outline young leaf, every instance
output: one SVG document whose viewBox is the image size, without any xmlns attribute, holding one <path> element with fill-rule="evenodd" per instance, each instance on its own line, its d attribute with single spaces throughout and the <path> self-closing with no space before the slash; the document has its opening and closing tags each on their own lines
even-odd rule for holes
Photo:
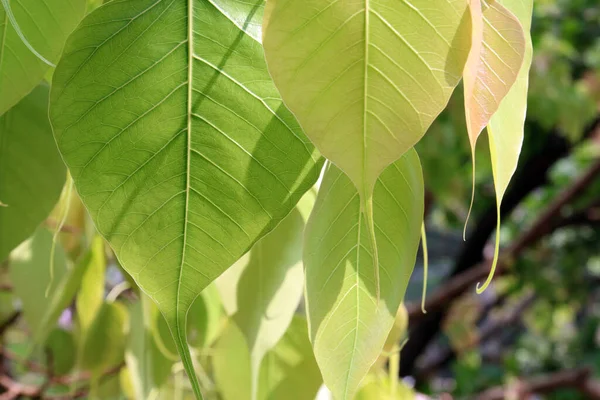
<svg viewBox="0 0 600 400">
<path fill-rule="evenodd" d="M 522 1 L 518 0 L 497 0 L 508 9 L 513 12 L 520 22 L 525 33 L 525 49 L 524 60 L 516 81 L 489 122 L 488 129 L 490 136 L 490 148 L 492 156 L 497 197 L 501 199 L 516 168 L 522 144 L 524 127 L 527 105 L 527 96 L 529 77 L 529 70 L 531 65 L 533 49 L 530 34 L 533 0 Z"/>
<path fill-rule="evenodd" d="M 17 105 L 0 117 L 0 201 L 4 204 L 0 209 L 0 261 L 5 260 L 10 251 L 30 236 L 51 211 L 59 197 L 66 178 L 66 170 L 55 145 L 47 115 L 49 88 L 45 85 L 40 85 Z M 5 90 L 0 90 L 2 99 L 5 94 Z"/>
<path fill-rule="evenodd" d="M 16 104 L 41 82 L 50 66 L 32 51 L 37 52 L 44 58 L 53 63 L 57 62 L 68 35 L 73 30 L 83 17 L 86 5 L 86 0 L 3 0 L 0 4 L 0 94 L 0 116 Z M 9 13 L 5 8 L 10 8 Z"/>
<path fill-rule="evenodd" d="M 460 79 L 469 48 L 469 21 L 466 2 L 462 0 L 417 0 L 391 3 L 379 0 L 356 1 L 318 0 L 269 0 L 266 7 L 263 32 L 265 52 L 270 72 L 286 104 L 297 117 L 306 133 L 320 151 L 351 179 L 359 193 L 373 252 L 377 253 L 373 220 L 372 193 L 377 179 L 383 170 L 416 144 L 446 105 L 450 95 Z M 376 290 L 379 294 L 379 276 L 375 259 Z"/>
<path fill-rule="evenodd" d="M 488 124 L 517 80 L 524 63 L 529 70 L 530 61 L 524 62 L 526 50 L 526 40 L 524 28 L 518 18 L 498 1 L 470 0 L 470 7 L 472 19 L 472 46 L 464 72 L 464 96 L 467 127 L 471 147 L 473 166 L 473 186 L 475 181 L 475 148 L 477 139 L 482 131 Z M 518 138 L 518 130 L 508 137 L 505 132 L 493 134 L 494 128 L 490 131 L 490 146 L 497 193 L 497 204 L 498 210 L 505 189 L 516 165 L 522 140 Z M 477 292 L 481 293 L 490 283 L 496 266 L 499 248 L 500 213 L 498 213 L 496 245 L 490 274 L 483 286 L 477 285 Z M 495 150 L 496 142 L 506 150 L 505 154 L 509 159 L 505 170 L 499 171 Z M 523 100 L 517 100 L 517 107 L 523 107 Z M 521 112 L 523 120 L 526 109 L 522 108 Z M 513 118 L 505 115 L 501 119 Z"/>
<path fill-rule="evenodd" d="M 525 38 L 522 27 L 518 19 L 498 1 L 470 0 L 470 7 L 472 22 L 472 45 L 463 74 L 464 80 L 464 97 L 467 126 L 472 152 L 474 153 L 477 139 L 516 80 L 523 61 L 525 50 Z"/>
<path fill-rule="evenodd" d="M 372 249 L 365 232 L 366 222 L 360 210 L 359 194 L 348 177 L 331 163 L 326 173 L 305 232 L 304 265 L 306 270 L 306 295 L 311 339 L 314 351 L 326 384 L 337 400 L 349 400 L 353 398 L 362 380 L 378 357 L 391 330 L 415 263 L 423 215 L 424 188 L 420 162 L 415 151 L 411 150 L 385 170 L 378 181 L 374 193 L 374 219 L 378 243 L 380 247 L 378 264 L 381 271 L 381 301 L 376 301 L 376 286 L 371 273 L 373 268 Z"/>
<path fill-rule="evenodd" d="M 110 242 L 121 264 L 156 303 L 167 319 L 197 397 L 201 398 L 186 340 L 186 313 L 199 293 L 249 249 L 253 243 L 276 226 L 317 179 L 321 160 L 291 114 L 283 105 L 267 71 L 261 45 L 230 17 L 208 0 L 126 0 L 107 3 L 88 15 L 70 38 L 54 77 L 50 114 L 59 148 L 71 172 L 78 191 L 102 235 Z M 258 0 L 253 10 L 263 6 Z"/>
<path fill-rule="evenodd" d="M 256 399 L 260 366 L 264 355 L 279 342 L 291 322 L 303 294 L 302 246 L 305 221 L 297 207 L 270 233 L 255 244 L 251 250 L 250 257 L 237 286 L 237 312 L 233 318 L 243 334 L 249 349 L 252 375 L 252 398 Z M 299 202 L 308 209 L 314 201 L 314 197 L 310 192 Z"/>
<path fill-rule="evenodd" d="M 529 70 L 531 65 L 533 49 L 530 32 L 533 4 L 533 0 L 497 0 L 517 17 L 525 33 L 525 49 L 524 60 L 517 77 L 516 81 L 501 103 L 497 111 L 490 120 L 487 129 L 489 137 L 489 142 L 496 193 L 497 215 L 500 216 L 500 206 L 505 192 L 517 166 L 523 140 L 525 119 L 527 107 L 527 98 L 529 78 Z M 496 234 L 496 255 L 499 251 L 499 230 Z M 488 285 L 494 273 L 493 267 L 489 276 L 482 289 Z M 500 221 L 498 219 L 497 223 L 499 228 Z"/>
<path fill-rule="evenodd" d="M 286 333 L 273 349 L 266 354 L 261 364 L 257 400 L 314 400 L 321 383 L 322 379 L 312 351 L 308 336 L 306 320 L 302 317 L 296 316 L 292 321 Z M 251 380 L 250 355 L 242 333 L 235 323 L 231 322 L 226 327 L 223 334 L 217 342 L 214 351 L 213 364 L 215 381 L 223 400 L 251 400 Z"/>
<path fill-rule="evenodd" d="M 10 277 L 14 286 L 15 294 L 20 298 L 23 305 L 23 314 L 31 331 L 36 335 L 48 335 L 57 319 L 54 319 L 52 325 L 43 324 L 51 304 L 45 296 L 45 292 L 50 280 L 49 264 L 51 248 L 53 244 L 52 234 L 44 228 L 39 228 L 31 238 L 24 242 L 11 253 L 10 260 Z M 67 259 L 61 247 L 58 244 L 54 256 L 55 278 L 49 292 L 53 295 L 60 289 L 60 282 L 67 272 Z M 46 332 L 41 332 L 43 327 Z"/>
</svg>

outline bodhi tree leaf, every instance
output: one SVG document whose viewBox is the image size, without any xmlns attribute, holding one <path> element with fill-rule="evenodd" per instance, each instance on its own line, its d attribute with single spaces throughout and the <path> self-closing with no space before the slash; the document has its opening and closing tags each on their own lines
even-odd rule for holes
<svg viewBox="0 0 600 400">
<path fill-rule="evenodd" d="M 305 221 L 299 209 L 301 207 L 310 209 L 314 203 L 314 196 L 310 191 L 300 202 L 298 206 L 270 233 L 255 244 L 250 253 L 250 257 L 237 286 L 237 312 L 233 318 L 243 334 L 249 349 L 252 375 L 252 398 L 256 399 L 261 361 L 268 350 L 277 344 L 289 326 L 303 294 L 303 283 L 304 273 L 302 265 L 302 249 Z"/>
<path fill-rule="evenodd" d="M 48 98 L 48 86 L 40 85 L 17 105 L 0 117 L 0 201 L 3 205 L 0 209 L 0 261 L 6 259 L 10 251 L 30 236 L 51 211 L 58 200 L 66 177 L 66 169 L 56 148 L 47 116 Z M 1 91 L 3 98 L 5 92 Z"/>
<path fill-rule="evenodd" d="M 305 232 L 304 262 L 306 278 L 306 296 L 312 346 L 326 385 L 337 400 L 349 400 L 353 398 L 362 380 L 377 359 L 391 330 L 415 263 L 423 214 L 424 189 L 420 163 L 416 152 L 412 149 L 383 172 L 374 190 L 374 219 L 378 243 L 380 247 L 378 264 L 381 271 L 381 299 L 377 303 L 375 283 L 371 272 L 373 268 L 372 248 L 365 232 L 366 221 L 360 210 L 359 194 L 347 176 L 332 164 L 327 169 L 312 213 Z"/>
<path fill-rule="evenodd" d="M 308 336 L 306 318 L 295 316 L 292 321 L 286 333 L 273 349 L 266 354 L 260 366 L 259 386 L 257 400 L 314 400 L 322 383 L 322 379 L 312 351 Z M 250 356 L 243 334 L 232 320 L 226 328 L 216 344 L 213 358 L 214 378 L 223 400 L 251 400 L 251 377 Z"/>
<path fill-rule="evenodd" d="M 383 170 L 416 144 L 446 105 L 453 90 L 459 81 L 469 49 L 469 18 L 466 1 L 460 0 L 417 0 L 392 2 L 388 0 L 352 1 L 322 0 L 268 0 L 263 27 L 265 52 L 270 72 L 286 104 L 297 117 L 304 130 L 322 154 L 330 160 L 350 178 L 358 190 L 367 222 L 366 227 L 373 251 L 377 252 L 373 222 L 372 193 L 377 179 Z M 375 279 L 379 281 L 376 256 Z"/>
<path fill-rule="evenodd" d="M 41 333 L 41 327 L 46 328 L 46 336 L 54 326 L 43 324 L 51 303 L 45 296 L 46 289 L 51 281 L 50 272 L 50 257 L 53 244 L 53 235 L 44 228 L 39 228 L 31 238 L 24 242 L 11 253 L 10 260 L 10 278 L 13 284 L 15 293 L 21 300 L 23 305 L 23 314 L 31 331 L 36 335 Z M 54 255 L 55 278 L 52 282 L 49 292 L 53 295 L 60 289 L 60 281 L 67 271 L 67 259 L 61 247 L 57 243 Z M 52 324 L 56 323 L 56 318 Z"/>
<path fill-rule="evenodd" d="M 283 105 L 267 71 L 261 44 L 209 0 L 126 0 L 109 2 L 87 16 L 70 38 L 54 76 L 50 114 L 59 148 L 72 174 L 77 190 L 100 232 L 112 246 L 121 264 L 156 303 L 167 320 L 197 397 L 201 398 L 186 340 L 186 313 L 199 293 L 249 249 L 253 243 L 276 226 L 290 211 L 317 179 L 321 160 L 291 114 Z M 256 2 L 256 10 L 262 6 L 262 0 Z"/>
<path fill-rule="evenodd" d="M 57 63 L 67 37 L 85 15 L 86 0 L 2 0 L 0 7 L 0 94 L 0 116 L 16 104 L 41 82 L 50 66 L 39 58 L 27 45 L 28 44 L 44 58 L 53 63 Z M 11 15 L 5 11 L 8 6 L 14 19 L 10 21 Z M 14 22 L 20 30 L 15 30 Z M 19 32 L 26 40 L 20 37 Z"/>
<path fill-rule="evenodd" d="M 518 19 L 498 1 L 470 0 L 470 6 L 472 21 L 472 45 L 464 72 L 464 90 L 465 112 L 473 165 L 473 184 L 471 206 L 473 202 L 475 179 L 475 146 L 480 133 L 488 124 L 515 83 L 522 67 L 526 49 L 526 41 L 523 27 Z M 502 142 L 509 149 L 506 156 L 513 160 L 515 168 L 522 141 L 511 135 L 494 139 Z M 496 266 L 499 247 L 499 237 L 497 233 L 494 257 L 490 274 L 483 286 L 478 285 L 477 290 L 480 294 L 490 283 Z M 503 194 L 498 193 L 502 185 L 496 177 L 498 170 L 496 155 L 492 149 L 492 161 L 497 189 L 498 207 Z M 513 170 L 507 178 L 504 170 L 500 179 L 507 185 Z M 494 140 L 490 133 L 490 149 L 495 148 Z M 504 115 L 503 119 L 513 117 Z M 498 232 L 500 225 L 499 220 L 497 226 Z M 513 135 L 518 135 L 517 131 Z"/>
<path fill-rule="evenodd" d="M 532 60 L 533 50 L 530 32 L 533 4 L 533 0 L 498 0 L 518 18 L 525 34 L 525 49 L 524 60 L 517 77 L 516 81 L 501 103 L 497 111 L 492 117 L 487 127 L 496 195 L 497 213 L 498 219 L 497 224 L 495 257 L 490 274 L 482 289 L 489 284 L 494 274 L 499 248 L 500 205 L 505 192 L 517 166 L 524 135 L 524 128 L 527 106 L 527 98 L 529 79 L 529 72 Z"/>
</svg>

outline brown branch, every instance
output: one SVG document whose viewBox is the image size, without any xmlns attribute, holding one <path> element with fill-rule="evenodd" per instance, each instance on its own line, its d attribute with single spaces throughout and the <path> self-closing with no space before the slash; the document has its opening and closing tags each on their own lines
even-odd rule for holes
<svg viewBox="0 0 600 400">
<path fill-rule="evenodd" d="M 505 273 L 510 262 L 520 255 L 524 250 L 551 232 L 556 228 L 555 218 L 560 215 L 562 208 L 582 193 L 587 187 L 600 173 L 600 161 L 597 161 L 569 187 L 559 194 L 555 199 L 542 213 L 529 228 L 520 236 L 515 241 L 508 249 L 501 254 L 497 268 L 497 276 Z M 486 277 L 489 272 L 491 261 L 487 260 L 451 279 L 426 300 L 425 309 L 429 312 L 434 312 L 440 310 L 449 304 L 452 300 L 466 292 L 472 286 Z M 422 315 L 419 304 L 409 304 L 407 308 L 410 320 L 418 320 Z"/>
<path fill-rule="evenodd" d="M 522 315 L 533 303 L 535 299 L 535 295 L 532 294 L 524 296 L 514 307 L 511 311 L 496 319 L 491 323 L 482 328 L 477 338 L 460 347 L 462 351 L 470 349 L 488 340 L 497 334 L 504 332 L 505 326 L 510 326 L 519 321 Z M 454 358 L 456 354 L 452 348 L 449 347 L 436 353 L 435 357 L 420 369 L 416 374 L 419 378 L 423 378 L 427 377 Z"/>
<path fill-rule="evenodd" d="M 489 389 L 480 394 L 475 398 L 478 400 L 502 400 L 507 398 L 526 399 L 532 394 L 546 394 L 562 388 L 572 388 L 578 391 L 588 399 L 593 400 L 600 400 L 600 383 L 591 379 L 591 371 L 588 367 L 579 369 L 562 371 L 552 374 L 527 380 L 520 379 L 517 383 L 505 387 L 501 386 Z"/>
<path fill-rule="evenodd" d="M 18 320 L 21 315 L 21 311 L 16 311 L 0 325 L 0 336 L 2 336 L 6 331 L 8 329 Z"/>
</svg>

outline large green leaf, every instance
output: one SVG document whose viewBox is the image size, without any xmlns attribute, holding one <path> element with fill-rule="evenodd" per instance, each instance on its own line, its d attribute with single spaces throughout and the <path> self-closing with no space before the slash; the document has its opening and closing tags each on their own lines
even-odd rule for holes
<svg viewBox="0 0 600 400">
<path fill-rule="evenodd" d="M 174 335 L 188 373 L 192 376 L 192 365 L 185 337 L 185 320 L 187 311 L 198 294 L 289 213 L 303 194 L 317 180 L 320 158 L 289 111 L 284 107 L 266 69 L 261 44 L 208 0 L 128 0 L 110 2 L 91 13 L 69 39 L 54 78 L 50 114 L 59 148 L 71 172 L 78 191 L 102 235 L 109 241 L 121 263 L 146 293 L 158 304 Z M 196 395 L 200 397 L 199 385 L 193 380 Z"/>
<path fill-rule="evenodd" d="M 40 85 L 34 91 L 8 112 L 0 117 L 0 204 L 0 260 L 5 260 L 10 251 L 31 235 L 39 224 L 48 216 L 58 199 L 66 177 L 66 171 L 53 139 L 52 132 L 47 116 L 48 98 L 48 86 Z M 5 96 L 5 91 L 0 89 L 1 97 Z"/>
<path fill-rule="evenodd" d="M 381 272 L 381 299 L 377 302 L 376 287 L 372 274 L 373 264 L 372 249 L 366 234 L 366 222 L 360 210 L 359 194 L 349 178 L 333 165 L 328 167 L 305 233 L 304 264 L 306 271 L 306 296 L 311 338 L 315 354 L 326 384 L 338 400 L 352 399 L 361 381 L 378 357 L 391 330 L 415 263 L 423 214 L 423 179 L 419 160 L 415 151 L 411 150 L 384 171 L 374 189 L 374 219 L 379 250 L 379 268 Z"/>
<path fill-rule="evenodd" d="M 67 271 L 67 259 L 61 247 L 57 245 L 54 255 L 54 279 L 51 279 L 50 270 L 50 257 L 53 244 L 53 235 L 44 228 L 39 228 L 31 238 L 24 242 L 11 253 L 10 260 L 10 276 L 16 295 L 20 298 L 23 305 L 23 313 L 30 330 L 35 336 L 41 333 L 43 327 L 47 336 L 57 319 L 52 320 L 52 325 L 44 323 L 52 303 L 47 299 L 45 294 L 49 284 L 51 283 L 48 293 L 54 297 L 57 291 L 61 289 L 61 282 Z"/>
<path fill-rule="evenodd" d="M 251 362 L 253 399 L 256 398 L 261 361 L 266 353 L 277 344 L 289 326 L 303 294 L 304 273 L 302 263 L 302 247 L 305 222 L 299 208 L 296 208 L 270 233 L 255 244 L 252 249 L 246 266 L 237 286 L 237 312 L 233 317 L 244 336 L 249 349 Z M 298 207 L 310 209 L 314 203 L 314 194 L 310 191 L 300 202 Z"/>
<path fill-rule="evenodd" d="M 286 103 L 295 114 L 308 135 L 322 153 L 348 175 L 362 196 L 369 196 L 380 173 L 416 143 L 445 106 L 452 91 L 459 81 L 469 47 L 469 22 L 466 2 L 459 0 L 418 0 L 410 2 L 392 2 L 384 0 L 359 1 L 313 0 L 269 0 L 267 4 L 263 31 L 265 51 L 270 71 Z"/>
<path fill-rule="evenodd" d="M 322 379 L 314 358 L 308 336 L 306 320 L 302 317 L 296 316 L 292 321 L 286 333 L 273 349 L 268 352 L 262 361 L 260 368 L 259 384 L 257 400 L 313 400 L 322 382 Z M 251 367 L 250 356 L 243 334 L 234 322 L 229 323 L 223 334 L 217 342 L 213 358 L 214 378 L 223 400 L 251 400 Z"/>
<path fill-rule="evenodd" d="M 2 0 L 0 7 L 0 94 L 0 116 L 16 104 L 39 84 L 42 80 L 50 66 L 43 61 L 28 48 L 27 44 L 49 61 L 57 63 L 67 37 L 80 21 L 84 14 L 86 5 L 86 0 Z M 9 6 L 19 31 L 16 30 L 3 5 Z M 24 36 L 25 41 L 20 37 L 19 32 Z"/>
</svg>

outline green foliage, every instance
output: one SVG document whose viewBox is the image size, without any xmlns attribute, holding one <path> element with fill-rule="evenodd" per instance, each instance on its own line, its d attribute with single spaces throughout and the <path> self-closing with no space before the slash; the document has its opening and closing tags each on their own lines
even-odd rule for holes
<svg viewBox="0 0 600 400">
<path fill-rule="evenodd" d="M 1 297 L 2 314 L 17 321 L 22 311 L 26 324 L 7 324 L 6 347 L 18 365 L 5 373 L 40 386 L 34 396 L 102 399 L 313 400 L 323 383 L 337 400 L 416 399 L 417 392 L 398 379 L 399 349 L 408 334 L 409 307 L 402 305 L 416 259 L 425 210 L 422 163 L 414 148 L 429 129 L 430 137 L 420 144 L 429 190 L 439 200 L 432 219 L 459 225 L 465 217 L 464 196 L 468 191 L 468 137 L 474 157 L 476 137 L 488 126 L 491 162 L 487 155 L 475 180 L 488 202 L 492 170 L 499 205 L 517 165 L 523 139 L 529 70 L 533 56 L 529 37 L 532 0 L 416 0 L 396 2 L 385 0 L 36 0 L 1 0 L 0 19 L 0 263 L 10 255 L 7 276 L 0 279 L 15 294 Z M 563 77 L 561 90 L 584 79 L 557 65 L 559 72 L 542 75 L 531 87 L 541 87 L 553 76 Z M 593 112 L 582 111 L 580 121 L 564 112 L 550 123 L 576 132 Z M 461 357 L 455 373 L 475 371 L 478 358 Z M 589 42 L 583 61 L 593 65 L 599 43 Z M 572 91 L 579 104 L 591 104 L 584 89 Z M 457 391 L 468 394 L 480 386 L 476 380 Z M 465 93 L 452 96 L 462 77 Z M 533 42 L 551 43 L 534 31 Z M 524 292 L 526 287 L 514 282 L 511 291 Z M 546 106 L 540 99 L 534 108 L 543 114 Z M 556 97 L 551 110 L 566 108 Z M 39 226 L 45 221 L 54 234 Z"/>
<path fill-rule="evenodd" d="M 46 116 L 48 104 L 48 86 L 42 84 L 16 106 L 0 117 L 0 204 L 0 260 L 5 260 L 8 256 L 9 252 L 32 234 L 36 228 L 48 215 L 58 200 L 66 175 L 66 170 L 56 149 L 50 125 Z M 2 90 L 2 98 L 6 91 Z"/>
</svg>

